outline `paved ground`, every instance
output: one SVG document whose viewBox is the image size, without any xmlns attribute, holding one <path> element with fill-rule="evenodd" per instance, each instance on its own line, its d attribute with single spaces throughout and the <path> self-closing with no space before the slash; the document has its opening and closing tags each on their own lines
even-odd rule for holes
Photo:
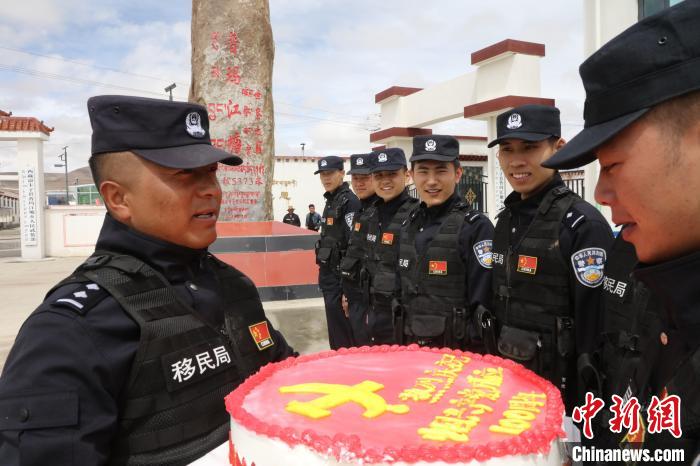
<svg viewBox="0 0 700 466">
<path fill-rule="evenodd" d="M 0 257 L 18 257 L 21 255 L 20 242 L 20 233 L 19 228 L 15 228 L 11 229 L 0 229 Z"/>
<path fill-rule="evenodd" d="M 0 258 L 0 371 L 4 365 L 5 360 L 21 324 L 43 299 L 46 292 L 56 283 L 66 276 L 82 262 L 85 258 L 54 258 L 41 261 L 22 261 L 17 258 Z M 301 353 L 310 353 L 328 349 L 326 322 L 322 298 L 312 299 L 263 303 L 267 314 L 274 326 L 281 330 L 292 346 Z"/>
</svg>

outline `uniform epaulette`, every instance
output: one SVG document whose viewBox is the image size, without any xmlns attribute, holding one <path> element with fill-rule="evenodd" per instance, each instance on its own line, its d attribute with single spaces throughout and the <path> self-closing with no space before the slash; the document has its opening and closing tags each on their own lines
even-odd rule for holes
<svg viewBox="0 0 700 466">
<path fill-rule="evenodd" d="M 586 219 L 586 215 L 579 209 L 574 205 L 569 210 L 564 216 L 563 221 L 562 219 L 563 224 L 571 230 L 576 230 L 580 225 L 584 223 Z"/>
<path fill-rule="evenodd" d="M 472 224 L 484 215 L 480 212 L 476 211 L 470 211 L 465 214 L 465 219 L 468 223 Z"/>
<path fill-rule="evenodd" d="M 94 282 L 83 282 L 71 292 L 67 293 L 59 293 L 57 298 L 52 301 L 52 306 L 57 307 L 62 307 L 67 308 L 82 315 L 84 315 L 91 309 L 104 299 L 110 294 Z"/>
</svg>

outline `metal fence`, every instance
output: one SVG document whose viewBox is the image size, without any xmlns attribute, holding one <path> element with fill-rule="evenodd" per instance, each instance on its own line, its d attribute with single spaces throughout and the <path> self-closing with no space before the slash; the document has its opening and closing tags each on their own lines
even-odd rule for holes
<svg viewBox="0 0 700 466">
<path fill-rule="evenodd" d="M 584 179 L 580 178 L 576 178 L 572 179 L 564 179 L 564 182 L 569 189 L 579 195 L 580 197 L 585 199 L 585 192 Z"/>
</svg>

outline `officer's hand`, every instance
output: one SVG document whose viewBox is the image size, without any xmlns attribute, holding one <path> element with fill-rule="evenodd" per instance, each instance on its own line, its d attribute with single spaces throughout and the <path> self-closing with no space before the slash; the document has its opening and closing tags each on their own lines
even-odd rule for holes
<svg viewBox="0 0 700 466">
<path fill-rule="evenodd" d="M 344 313 L 346 318 L 349 318 L 349 310 L 347 297 L 343 294 L 341 298 L 341 303 L 342 309 Z"/>
</svg>

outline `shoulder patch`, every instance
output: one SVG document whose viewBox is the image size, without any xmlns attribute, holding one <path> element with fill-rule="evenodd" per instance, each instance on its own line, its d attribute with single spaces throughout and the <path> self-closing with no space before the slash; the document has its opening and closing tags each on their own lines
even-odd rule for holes
<svg viewBox="0 0 700 466">
<path fill-rule="evenodd" d="M 82 315 L 86 314 L 93 307 L 110 294 L 94 283 L 85 283 L 78 287 L 73 291 L 63 295 L 59 298 L 55 299 L 52 304 L 54 306 L 68 308 Z"/>
<path fill-rule="evenodd" d="M 493 261 L 493 253 L 492 240 L 483 240 L 478 242 L 473 245 L 473 250 L 478 261 L 479 265 L 487 269 L 491 269 Z"/>
<path fill-rule="evenodd" d="M 352 225 L 354 216 L 354 212 L 350 212 L 350 213 L 345 214 L 345 220 L 348 227 L 350 230 L 352 227 Z"/>
<path fill-rule="evenodd" d="M 571 256 L 571 261 L 574 273 L 578 281 L 583 285 L 592 288 L 598 287 L 603 281 L 604 277 L 604 267 L 606 259 L 606 251 L 601 248 L 593 247 L 583 249 L 576 252 Z"/>
</svg>

